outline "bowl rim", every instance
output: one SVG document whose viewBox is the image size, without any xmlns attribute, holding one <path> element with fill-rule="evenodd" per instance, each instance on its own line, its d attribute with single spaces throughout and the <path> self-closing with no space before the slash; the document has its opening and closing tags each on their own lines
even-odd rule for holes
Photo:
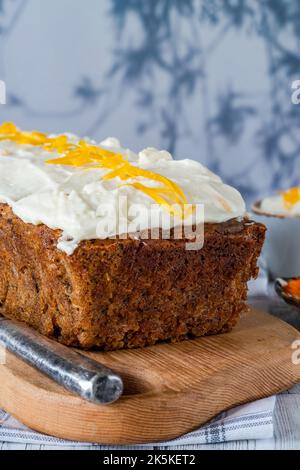
<svg viewBox="0 0 300 470">
<path fill-rule="evenodd" d="M 279 277 L 275 279 L 274 286 L 277 295 L 287 303 L 292 305 L 297 308 L 300 309 L 300 297 L 295 296 L 289 293 L 285 292 L 284 287 L 289 284 L 287 283 L 291 280 L 296 279 L 300 279 L 300 275 L 295 277 Z"/>
</svg>

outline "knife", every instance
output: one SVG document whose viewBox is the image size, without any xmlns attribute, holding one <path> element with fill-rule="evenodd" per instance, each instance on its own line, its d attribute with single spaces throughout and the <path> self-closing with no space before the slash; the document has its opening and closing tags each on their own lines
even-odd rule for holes
<svg viewBox="0 0 300 470">
<path fill-rule="evenodd" d="M 93 403 L 105 405 L 112 403 L 119 399 L 123 392 L 123 382 L 120 376 L 108 368 L 76 351 L 43 336 L 34 330 L 22 323 L 6 319 L 0 316 L 0 341 L 3 346 L 27 363 L 40 371 L 68 390 L 80 396 L 84 399 Z"/>
</svg>

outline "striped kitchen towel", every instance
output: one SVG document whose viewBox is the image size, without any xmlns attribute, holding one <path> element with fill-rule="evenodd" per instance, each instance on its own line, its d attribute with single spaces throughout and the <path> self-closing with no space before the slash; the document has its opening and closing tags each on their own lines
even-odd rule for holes
<svg viewBox="0 0 300 470">
<path fill-rule="evenodd" d="M 141 446 L 141 448 L 154 447 L 172 447 L 205 444 L 213 444 L 238 440 L 265 439 L 273 437 L 273 414 L 275 403 L 275 397 L 270 397 L 245 405 L 240 406 L 229 411 L 223 413 L 208 424 L 203 427 L 177 439 L 167 442 L 152 444 Z M 83 447 L 97 449 L 110 449 L 109 447 L 83 443 L 66 441 L 49 436 L 44 435 L 30 430 L 3 411 L 0 411 L 0 441 L 14 443 L 46 445 L 55 447 L 59 446 L 64 447 Z M 127 446 L 126 449 L 133 448 Z M 133 447 L 137 449 L 138 445 Z"/>
</svg>

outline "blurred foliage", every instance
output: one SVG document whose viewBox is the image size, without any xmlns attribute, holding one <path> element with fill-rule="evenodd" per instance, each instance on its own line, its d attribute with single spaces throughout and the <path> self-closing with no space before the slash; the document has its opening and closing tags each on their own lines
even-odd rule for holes
<svg viewBox="0 0 300 470">
<path fill-rule="evenodd" d="M 75 97 L 88 103 L 94 104 L 98 98 L 102 95 L 103 91 L 102 89 L 98 88 L 95 86 L 90 78 L 85 76 L 84 78 L 83 76 L 81 83 L 78 84 L 74 91 L 74 95 Z"/>
<path fill-rule="evenodd" d="M 233 144 L 239 141 L 244 131 L 246 122 L 248 118 L 257 114 L 257 113 L 254 107 L 248 104 L 242 104 L 243 100 L 247 102 L 247 96 L 240 93 L 235 93 L 230 89 L 218 97 L 218 104 L 219 112 L 215 117 L 211 119 L 210 124 L 217 134 L 222 134 Z"/>
</svg>

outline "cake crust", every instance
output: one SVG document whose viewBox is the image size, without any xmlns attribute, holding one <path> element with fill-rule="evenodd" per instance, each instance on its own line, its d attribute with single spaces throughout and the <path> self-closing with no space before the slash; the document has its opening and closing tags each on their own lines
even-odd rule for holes
<svg viewBox="0 0 300 470">
<path fill-rule="evenodd" d="M 85 349 L 96 348 L 107 350 L 142 347 L 162 341 L 179 341 L 186 338 L 229 331 L 237 322 L 241 313 L 246 309 L 247 281 L 258 274 L 257 261 L 265 236 L 265 226 L 245 219 L 240 221 L 235 220 L 219 224 L 205 224 L 204 247 L 198 251 L 186 251 L 186 240 L 110 240 L 92 240 L 82 242 L 71 256 L 57 249 L 57 242 L 61 234 L 61 230 L 52 230 L 44 225 L 37 226 L 25 223 L 13 213 L 8 205 L 0 203 L 0 315 L 25 322 L 47 336 L 68 345 Z"/>
</svg>

